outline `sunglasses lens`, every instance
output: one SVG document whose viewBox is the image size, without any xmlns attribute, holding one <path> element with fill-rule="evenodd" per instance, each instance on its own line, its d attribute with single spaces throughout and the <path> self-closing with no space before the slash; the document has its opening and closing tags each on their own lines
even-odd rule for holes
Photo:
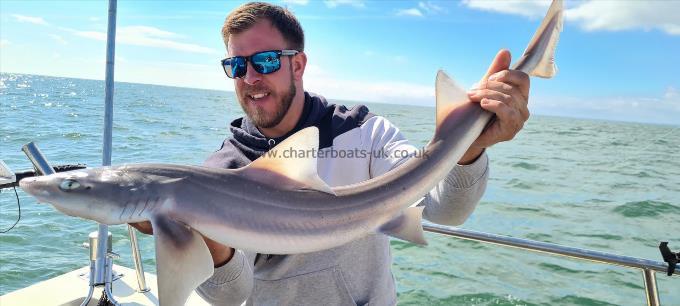
<svg viewBox="0 0 680 306">
<path fill-rule="evenodd" d="M 255 54 L 251 57 L 252 63 L 253 68 L 259 73 L 263 74 L 267 74 L 275 72 L 280 69 L 280 61 L 279 54 L 274 51 L 266 51 L 268 52 L 263 52 Z"/>
<path fill-rule="evenodd" d="M 241 57 L 233 57 L 223 60 L 223 66 L 224 70 L 228 77 L 233 78 L 239 78 L 244 76 L 246 72 L 246 62 L 245 58 Z"/>
</svg>

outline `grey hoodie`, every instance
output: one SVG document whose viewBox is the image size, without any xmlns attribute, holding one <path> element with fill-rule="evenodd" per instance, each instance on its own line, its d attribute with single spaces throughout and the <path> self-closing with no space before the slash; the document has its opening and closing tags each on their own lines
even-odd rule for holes
<svg viewBox="0 0 680 306">
<path fill-rule="evenodd" d="M 214 275 L 196 290 L 205 300 L 216 305 L 241 305 L 244 301 L 249 305 L 396 305 L 396 288 L 390 267 L 392 262 L 388 236 L 376 233 L 336 248 L 319 252 L 291 255 L 279 255 L 259 254 L 237 250 L 231 260 L 223 266 L 215 269 Z M 277 143 L 305 127 L 316 126 L 320 130 L 319 148 L 327 154 L 319 154 L 318 165 L 319 176 L 331 187 L 352 184 L 378 176 L 392 169 L 415 154 L 417 149 L 408 142 L 394 125 L 382 117 L 373 115 L 364 105 L 351 108 L 330 104 L 321 96 L 305 93 L 305 103 L 301 119 L 291 132 L 279 138 L 269 139 L 262 135 L 247 117 L 236 119 L 230 125 L 233 137 L 224 141 L 222 147 L 208 158 L 204 164 L 209 167 L 238 168 L 246 165 L 263 154 Z M 424 217 L 433 222 L 450 225 L 461 225 L 472 212 L 485 190 L 488 177 L 488 159 L 485 153 L 470 165 L 455 167 L 449 175 L 417 205 L 425 205 Z"/>
</svg>

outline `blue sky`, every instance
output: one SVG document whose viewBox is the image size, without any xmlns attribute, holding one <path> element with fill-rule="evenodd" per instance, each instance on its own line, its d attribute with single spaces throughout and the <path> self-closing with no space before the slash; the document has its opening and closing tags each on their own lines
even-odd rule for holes
<svg viewBox="0 0 680 306">
<path fill-rule="evenodd" d="M 546 1 L 375 1 L 346 0 L 320 1 L 291 0 L 274 2 L 286 6 L 298 16 L 305 30 L 308 65 L 305 75 L 305 88 L 331 98 L 358 101 L 434 105 L 434 77 L 438 69 L 443 69 L 468 88 L 480 78 L 498 49 L 507 47 L 516 57 L 523 51 L 549 5 Z M 566 21 L 557 52 L 556 61 L 560 70 L 556 78 L 549 80 L 533 79 L 530 106 L 532 113 L 644 122 L 680 124 L 680 17 L 680 1 L 566 1 Z M 119 1 L 116 57 L 116 80 L 120 81 L 227 90 L 233 90 L 232 82 L 225 77 L 218 61 L 226 55 L 219 31 L 226 15 L 242 2 L 222 1 Z M 0 71 L 96 79 L 103 79 L 104 68 L 107 3 L 96 1 L 2 1 L 0 5 Z"/>
</svg>

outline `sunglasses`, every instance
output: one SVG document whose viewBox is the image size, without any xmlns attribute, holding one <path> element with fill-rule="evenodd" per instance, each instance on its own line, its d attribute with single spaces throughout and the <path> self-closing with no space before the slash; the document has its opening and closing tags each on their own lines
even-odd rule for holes
<svg viewBox="0 0 680 306">
<path fill-rule="evenodd" d="M 221 61 L 222 66 L 226 74 L 230 78 L 241 78 L 245 76 L 247 71 L 247 62 L 249 61 L 254 69 L 256 71 L 261 74 L 268 74 L 273 73 L 279 70 L 281 66 L 281 62 L 280 60 L 281 56 L 293 56 L 299 53 L 299 51 L 293 50 L 273 50 L 269 51 L 264 51 L 256 53 L 246 57 L 242 56 L 238 56 L 226 58 Z"/>
</svg>

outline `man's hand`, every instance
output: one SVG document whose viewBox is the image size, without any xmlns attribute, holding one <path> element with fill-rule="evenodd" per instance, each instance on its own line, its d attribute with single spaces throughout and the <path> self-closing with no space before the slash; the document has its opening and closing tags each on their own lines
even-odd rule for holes
<svg viewBox="0 0 680 306">
<path fill-rule="evenodd" d="M 215 267 L 219 267 L 224 265 L 232 259 L 234 253 L 234 249 L 228 246 L 223 245 L 208 238 L 204 236 L 202 236 L 211 254 L 213 261 Z M 134 223 L 129 223 L 129 225 L 135 228 L 141 232 L 149 235 L 153 234 L 151 222 L 147 221 L 142 222 Z"/>
<path fill-rule="evenodd" d="M 150 221 L 142 221 L 144 222 L 133 223 L 129 223 L 129 225 L 135 228 L 141 232 L 148 235 L 152 235 L 153 233 L 153 231 L 152 226 Z"/>
<path fill-rule="evenodd" d="M 508 70 L 511 60 L 510 52 L 506 50 L 500 50 L 496 56 L 489 69 L 476 88 L 467 93 L 472 102 L 478 102 L 482 108 L 495 114 L 495 117 L 492 122 L 475 141 L 461 159 L 458 164 L 468 164 L 474 162 L 484 149 L 499 142 L 511 140 L 521 129 L 529 117 L 528 102 L 530 83 L 528 75 L 523 72 L 515 70 Z"/>
</svg>

